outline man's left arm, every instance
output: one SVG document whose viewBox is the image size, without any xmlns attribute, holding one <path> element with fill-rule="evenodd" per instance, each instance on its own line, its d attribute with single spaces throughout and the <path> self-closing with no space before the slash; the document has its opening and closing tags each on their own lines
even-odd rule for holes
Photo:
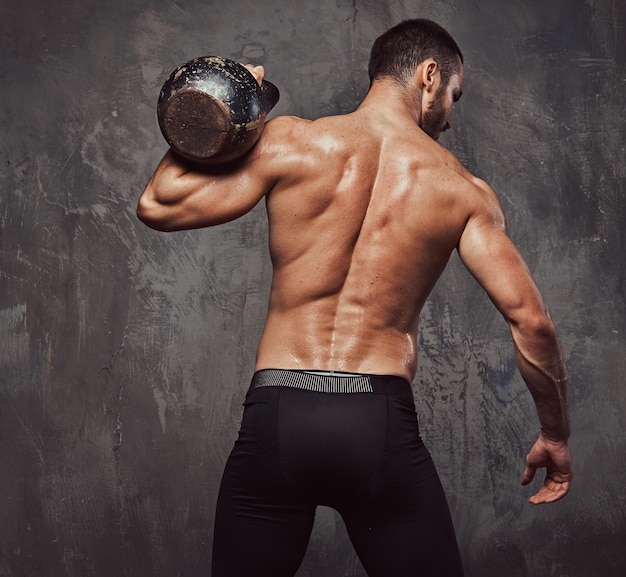
<svg viewBox="0 0 626 577">
<path fill-rule="evenodd" d="M 533 397 L 541 425 L 541 433 L 527 456 L 522 483 L 529 484 L 538 468 L 546 468 L 546 478 L 540 490 L 528 500 L 534 504 L 556 501 L 566 495 L 569 490 L 573 472 L 568 443 L 570 428 L 567 397 L 568 375 L 558 334 L 542 297 L 522 257 L 507 235 L 502 210 L 492 190 L 483 183 L 478 183 L 484 193 L 475 213 L 468 221 L 458 246 L 459 255 L 467 268 L 479 282 L 508 323 L 512 333 L 515 356 L 519 370 Z"/>
</svg>

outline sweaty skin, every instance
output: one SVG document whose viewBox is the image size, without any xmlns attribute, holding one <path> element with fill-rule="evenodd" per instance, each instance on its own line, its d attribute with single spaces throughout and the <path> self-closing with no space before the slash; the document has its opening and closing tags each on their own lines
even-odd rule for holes
<svg viewBox="0 0 626 577">
<path fill-rule="evenodd" d="M 138 216 L 152 228 L 169 231 L 217 225 L 245 214 L 264 197 L 269 221 L 269 242 L 273 272 L 267 320 L 257 353 L 256 369 L 274 368 L 327 370 L 396 375 L 413 380 L 417 366 L 416 336 L 419 313 L 454 249 L 510 325 L 518 367 L 536 403 L 542 431 L 528 457 L 522 484 L 530 483 L 538 466 L 548 468 L 545 484 L 530 501 L 536 503 L 554 501 L 567 493 L 572 474 L 568 448 L 569 426 L 566 388 L 567 374 L 558 337 L 542 297 L 523 259 L 506 234 L 504 216 L 493 189 L 463 168 L 455 157 L 435 141 L 450 125 L 450 112 L 462 89 L 462 69 L 443 87 L 437 63 L 430 58 L 419 65 L 408 88 L 385 78 L 375 80 L 360 107 L 354 113 L 311 121 L 293 117 L 278 117 L 268 122 L 257 145 L 244 159 L 229 167 L 205 169 L 184 164 L 171 150 L 165 155 L 139 201 Z M 249 67 L 259 82 L 264 74 L 262 67 Z"/>
</svg>

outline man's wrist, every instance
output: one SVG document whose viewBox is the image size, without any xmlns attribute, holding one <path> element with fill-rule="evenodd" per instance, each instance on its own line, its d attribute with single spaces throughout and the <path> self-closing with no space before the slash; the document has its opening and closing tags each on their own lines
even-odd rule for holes
<svg viewBox="0 0 626 577">
<path fill-rule="evenodd" d="M 545 441 L 552 444 L 567 444 L 568 440 L 570 436 L 569 424 L 564 431 L 555 431 L 547 429 L 542 426 L 540 434 L 541 438 Z"/>
</svg>

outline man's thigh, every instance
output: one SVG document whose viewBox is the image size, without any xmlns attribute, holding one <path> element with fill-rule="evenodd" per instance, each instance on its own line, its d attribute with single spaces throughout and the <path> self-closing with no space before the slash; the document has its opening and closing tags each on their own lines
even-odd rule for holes
<svg viewBox="0 0 626 577">
<path fill-rule="evenodd" d="M 458 547 L 448 504 L 431 456 L 419 437 L 416 417 L 398 401 L 398 412 L 390 406 L 386 456 L 377 490 L 370 501 L 355 509 L 341 513 L 356 551 L 370 577 L 442 577 L 461 577 L 463 573 Z"/>
<path fill-rule="evenodd" d="M 307 506 L 295 499 L 286 483 L 280 467 L 280 458 L 276 449 L 276 391 L 268 390 L 252 394 L 247 400 L 241 431 L 225 467 L 217 503 L 213 549 L 213 577 L 293 577 L 304 556 L 314 520 L 314 507 Z"/>
</svg>

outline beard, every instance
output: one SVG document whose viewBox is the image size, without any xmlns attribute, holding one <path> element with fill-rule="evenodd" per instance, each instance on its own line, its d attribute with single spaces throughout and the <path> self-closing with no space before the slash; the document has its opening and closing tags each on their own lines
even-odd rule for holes
<svg viewBox="0 0 626 577">
<path fill-rule="evenodd" d="M 443 91 L 440 89 L 436 95 L 430 107 L 423 112 L 420 126 L 429 136 L 435 140 L 437 140 L 445 128 L 447 121 L 447 115 L 443 105 Z"/>
</svg>

